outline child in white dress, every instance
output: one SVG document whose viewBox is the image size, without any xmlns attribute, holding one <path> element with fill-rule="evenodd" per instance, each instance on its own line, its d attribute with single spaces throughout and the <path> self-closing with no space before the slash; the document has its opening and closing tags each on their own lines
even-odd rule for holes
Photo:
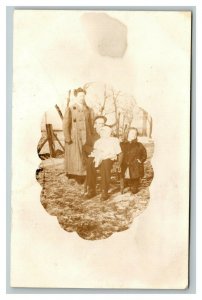
<svg viewBox="0 0 202 300">
<path fill-rule="evenodd" d="M 111 176 L 111 172 L 112 166 L 114 161 L 120 158 L 122 153 L 120 145 L 119 139 L 111 136 L 112 131 L 110 127 L 109 126 L 105 126 L 100 129 L 100 138 L 95 142 L 93 150 L 89 156 L 94 158 L 95 167 L 100 167 L 101 181 L 101 185 L 102 191 L 101 200 L 107 200 L 109 197 L 108 192 Z"/>
</svg>

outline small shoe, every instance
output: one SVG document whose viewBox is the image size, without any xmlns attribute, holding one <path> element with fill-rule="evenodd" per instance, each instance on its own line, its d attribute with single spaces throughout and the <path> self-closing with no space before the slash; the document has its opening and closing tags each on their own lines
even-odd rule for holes
<svg viewBox="0 0 202 300">
<path fill-rule="evenodd" d="M 132 195 L 133 194 L 134 194 L 138 193 L 138 189 L 136 188 L 131 188 Z"/>
</svg>

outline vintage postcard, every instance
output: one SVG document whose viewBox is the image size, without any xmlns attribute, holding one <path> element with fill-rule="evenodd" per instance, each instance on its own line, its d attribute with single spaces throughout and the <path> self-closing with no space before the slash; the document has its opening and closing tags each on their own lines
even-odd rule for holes
<svg viewBox="0 0 202 300">
<path fill-rule="evenodd" d="M 191 11 L 143 11 L 19 10 L 15 9 L 13 17 L 13 88 L 12 111 L 12 221 L 11 244 L 11 287 L 79 288 L 182 289 L 188 288 L 189 230 L 189 167 L 190 145 L 191 31 Z"/>
</svg>

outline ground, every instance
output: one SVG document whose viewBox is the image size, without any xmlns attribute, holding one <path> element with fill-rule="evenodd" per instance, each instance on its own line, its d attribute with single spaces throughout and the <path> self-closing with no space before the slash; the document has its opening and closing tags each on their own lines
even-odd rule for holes
<svg viewBox="0 0 202 300">
<path fill-rule="evenodd" d="M 73 180 L 75 179 L 68 179 L 65 174 L 63 168 L 63 158 L 48 159 L 41 162 L 40 168 L 37 171 L 36 175 L 38 182 L 42 185 L 41 202 L 43 206 L 50 215 L 57 217 L 59 223 L 63 229 L 69 232 L 77 232 L 80 237 L 89 240 L 94 240 L 107 238 L 114 233 L 128 229 L 135 218 L 147 208 L 150 199 L 149 186 L 153 178 L 153 170 L 149 158 L 145 163 L 145 176 L 141 181 L 139 192 L 133 196 L 126 187 L 124 195 L 120 194 L 119 187 L 119 183 L 115 173 L 112 178 L 111 189 L 111 194 L 109 199 L 105 201 L 100 201 L 100 194 L 89 200 L 85 200 L 83 196 L 84 187 Z M 98 185 L 98 193 L 99 191 L 99 183 Z"/>
</svg>

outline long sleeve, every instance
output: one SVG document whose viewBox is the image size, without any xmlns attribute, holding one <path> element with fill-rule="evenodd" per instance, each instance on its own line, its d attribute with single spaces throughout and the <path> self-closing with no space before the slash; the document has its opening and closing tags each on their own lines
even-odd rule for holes
<svg viewBox="0 0 202 300">
<path fill-rule="evenodd" d="M 63 120 L 63 131 L 65 139 L 65 142 L 70 142 L 71 140 L 71 125 L 72 121 L 71 112 L 70 108 L 68 107 L 65 112 L 65 114 Z"/>
<path fill-rule="evenodd" d="M 141 146 L 141 159 L 140 157 L 142 164 L 147 158 L 147 152 L 145 148 L 142 144 L 140 144 Z"/>
</svg>

